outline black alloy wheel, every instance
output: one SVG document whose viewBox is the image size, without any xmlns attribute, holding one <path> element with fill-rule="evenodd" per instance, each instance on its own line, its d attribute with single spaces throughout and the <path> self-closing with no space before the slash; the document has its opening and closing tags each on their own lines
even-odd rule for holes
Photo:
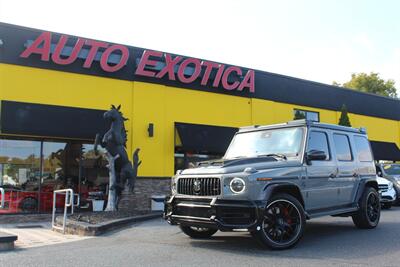
<svg viewBox="0 0 400 267">
<path fill-rule="evenodd" d="M 38 202 L 35 198 L 31 197 L 27 197 L 21 201 L 20 207 L 21 211 L 25 213 L 36 212 L 38 208 Z"/>
<path fill-rule="evenodd" d="M 295 245 L 300 239 L 303 233 L 305 224 L 305 218 L 304 209 L 297 199 L 290 195 L 286 194 L 279 194 L 271 199 L 264 211 L 264 217 L 260 226 L 251 234 L 263 244 L 273 249 L 286 249 Z"/>
<path fill-rule="evenodd" d="M 368 194 L 367 201 L 367 215 L 370 222 L 373 223 L 377 222 L 379 220 L 380 212 L 380 203 L 379 196 L 373 192 L 371 192 Z"/>
<path fill-rule="evenodd" d="M 370 229 L 375 228 L 378 224 L 380 219 L 381 205 L 379 195 L 375 188 L 370 187 L 366 187 L 360 200 L 359 203 L 360 208 L 356 214 L 352 216 L 353 221 L 356 227 L 363 229 Z"/>
</svg>

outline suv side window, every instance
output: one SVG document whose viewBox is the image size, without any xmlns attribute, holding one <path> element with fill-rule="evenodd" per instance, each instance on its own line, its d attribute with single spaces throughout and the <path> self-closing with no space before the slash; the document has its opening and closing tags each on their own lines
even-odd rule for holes
<svg viewBox="0 0 400 267">
<path fill-rule="evenodd" d="M 310 136 L 309 134 L 308 149 L 307 151 L 313 150 L 317 150 L 325 152 L 326 156 L 327 156 L 326 160 L 330 160 L 330 152 L 328 142 L 328 138 L 326 133 L 324 132 L 315 131 L 311 131 Z"/>
<path fill-rule="evenodd" d="M 342 161 L 352 161 L 353 159 L 352 155 L 351 150 L 349 139 L 347 135 L 343 134 L 333 134 L 333 137 L 336 150 L 337 160 Z"/>
<path fill-rule="evenodd" d="M 360 162 L 370 162 L 374 159 L 372 159 L 372 154 L 370 148 L 369 142 L 368 142 L 367 138 L 360 136 L 354 136 L 355 145 L 358 158 Z"/>
</svg>

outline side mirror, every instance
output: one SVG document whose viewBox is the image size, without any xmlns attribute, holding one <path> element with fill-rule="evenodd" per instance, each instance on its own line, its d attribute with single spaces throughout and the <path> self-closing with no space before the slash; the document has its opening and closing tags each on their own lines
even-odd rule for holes
<svg viewBox="0 0 400 267">
<path fill-rule="evenodd" d="M 316 160 L 323 161 L 321 160 L 326 160 L 327 156 L 324 151 L 316 150 L 311 150 L 306 153 L 306 159 L 308 164 L 310 164 L 311 161 Z"/>
</svg>

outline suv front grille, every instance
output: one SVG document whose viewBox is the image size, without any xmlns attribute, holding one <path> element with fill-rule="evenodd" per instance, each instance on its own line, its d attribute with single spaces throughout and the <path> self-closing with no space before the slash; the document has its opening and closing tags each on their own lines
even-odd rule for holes
<svg viewBox="0 0 400 267">
<path fill-rule="evenodd" d="M 383 191 L 384 192 L 388 190 L 388 185 L 384 184 L 380 184 L 379 186 L 379 190 Z"/>
<path fill-rule="evenodd" d="M 177 190 L 179 194 L 189 195 L 204 196 L 212 196 L 219 195 L 221 192 L 220 179 L 218 178 L 179 178 L 178 181 Z"/>
</svg>

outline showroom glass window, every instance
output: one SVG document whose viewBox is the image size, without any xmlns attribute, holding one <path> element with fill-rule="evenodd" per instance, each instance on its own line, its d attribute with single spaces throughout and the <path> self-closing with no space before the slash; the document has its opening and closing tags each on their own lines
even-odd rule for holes
<svg viewBox="0 0 400 267">
<path fill-rule="evenodd" d="M 94 151 L 94 146 L 91 144 L 87 144 L 77 141 L 60 142 L 58 141 L 43 141 L 43 172 L 41 192 L 43 204 L 41 206 L 43 212 L 49 212 L 52 208 L 52 199 L 51 195 L 54 190 L 69 188 L 73 189 L 75 193 L 79 193 L 81 198 L 81 203 L 84 203 L 88 197 L 89 192 L 94 191 L 101 191 L 105 193 L 108 182 L 108 170 L 106 167 L 107 162 L 104 155 L 105 151 L 100 147 L 97 155 Z M 61 198 L 56 201 L 62 204 L 64 200 Z"/>
<path fill-rule="evenodd" d="M 320 121 L 319 114 L 318 112 L 303 110 L 298 109 L 294 109 L 294 120 L 304 119 L 312 121 L 319 122 Z"/>
<path fill-rule="evenodd" d="M 40 176 L 40 157 L 41 143 L 37 141 L 16 140 L 0 139 L 0 186 L 6 190 L 5 198 L 6 204 L 6 209 L 2 211 L 9 213 L 28 212 L 34 212 L 38 210 L 39 201 L 38 197 Z"/>
<path fill-rule="evenodd" d="M 82 198 L 87 197 L 89 192 L 93 191 L 102 192 L 106 194 L 109 181 L 109 175 L 107 166 L 106 151 L 105 149 L 99 146 L 97 153 L 95 153 L 93 144 L 82 144 L 82 151 L 81 174 L 81 179 L 79 189 Z"/>
<path fill-rule="evenodd" d="M 359 161 L 364 162 L 371 162 L 373 159 L 370 147 L 369 142 L 367 139 L 367 138 L 360 136 L 355 136 L 354 139 L 358 157 Z"/>
<path fill-rule="evenodd" d="M 312 131 L 309 136 L 308 147 L 307 151 L 316 150 L 325 152 L 326 157 L 326 161 L 330 159 L 330 152 L 328 143 L 327 134 L 323 132 L 316 131 Z"/>
<path fill-rule="evenodd" d="M 64 174 L 65 173 L 66 161 L 65 148 L 68 143 L 60 142 L 49 142 L 45 141 L 43 144 L 43 164 L 41 184 L 41 201 L 40 212 L 50 212 L 52 209 L 53 191 L 56 190 L 67 188 L 66 178 Z M 60 195 L 57 199 L 57 204 L 63 203 L 63 199 Z"/>
<path fill-rule="evenodd" d="M 352 155 L 351 150 L 349 139 L 347 135 L 341 134 L 335 134 L 333 135 L 336 152 L 337 158 L 340 161 L 352 161 L 353 159 Z"/>
</svg>

